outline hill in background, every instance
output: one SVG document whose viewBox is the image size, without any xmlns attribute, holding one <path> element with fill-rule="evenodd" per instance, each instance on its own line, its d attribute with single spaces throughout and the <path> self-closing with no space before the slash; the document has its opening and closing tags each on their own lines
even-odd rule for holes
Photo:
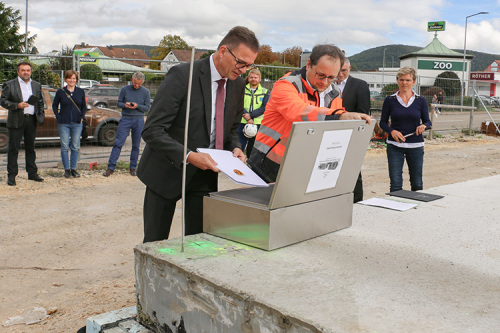
<svg viewBox="0 0 500 333">
<path fill-rule="evenodd" d="M 383 58 L 384 48 L 386 49 L 385 56 L 385 63 L 386 67 L 399 67 L 400 65 L 399 57 L 422 49 L 422 47 L 398 44 L 400 45 L 391 45 L 381 46 L 369 49 L 349 57 L 354 69 L 361 70 L 374 70 L 383 67 Z M 472 71 L 483 71 L 495 60 L 500 59 L 500 55 L 490 54 L 471 50 L 467 50 L 467 53 L 474 55 L 472 62 Z M 113 45 L 113 47 L 122 48 L 133 48 L 143 50 L 150 59 L 152 55 L 151 52 L 156 46 L 144 45 Z M 455 51 L 462 53 L 464 50 L 455 49 Z"/>
<path fill-rule="evenodd" d="M 386 45 L 369 49 L 349 57 L 352 66 L 358 70 L 374 70 L 383 67 L 383 54 L 385 48 L 385 67 L 399 67 L 400 65 L 399 57 L 422 49 L 422 47 L 411 46 L 407 45 Z M 471 66 L 472 71 L 483 71 L 495 60 L 500 59 L 500 55 L 491 54 L 475 51 L 467 50 L 467 54 L 471 54 L 474 55 Z M 455 49 L 456 52 L 463 53 L 463 50 Z"/>
</svg>

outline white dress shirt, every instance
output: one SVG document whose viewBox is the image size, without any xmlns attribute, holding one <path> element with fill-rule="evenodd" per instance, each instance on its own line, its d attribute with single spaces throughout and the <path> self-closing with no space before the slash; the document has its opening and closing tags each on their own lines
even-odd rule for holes
<svg viewBox="0 0 500 333">
<path fill-rule="evenodd" d="M 215 124 L 216 118 L 215 119 L 216 111 L 216 101 L 218 85 L 218 80 L 222 79 L 222 77 L 217 70 L 214 63 L 213 59 L 213 55 L 211 55 L 210 58 L 211 80 L 212 106 L 211 104 L 212 116 L 211 128 L 210 139 L 210 144 L 209 148 L 215 148 L 215 134 L 216 122 Z M 226 83 L 223 88 L 226 89 Z M 227 77 L 226 79 L 225 78 L 227 84 Z M 225 99 L 224 102 L 225 104 Z"/>
<path fill-rule="evenodd" d="M 23 99 L 25 102 L 33 95 L 32 90 L 31 84 L 32 80 L 30 79 L 28 83 L 27 83 L 18 76 L 18 81 L 20 85 L 21 90 Z M 27 114 L 34 115 L 35 110 L 34 106 L 30 105 L 28 107 L 24 108 L 24 114 Z"/>
<path fill-rule="evenodd" d="M 340 82 L 337 82 L 335 83 L 337 88 L 339 88 L 340 92 L 343 93 L 343 91 L 346 85 L 347 79 L 348 81 L 349 75 L 347 78 Z"/>
</svg>

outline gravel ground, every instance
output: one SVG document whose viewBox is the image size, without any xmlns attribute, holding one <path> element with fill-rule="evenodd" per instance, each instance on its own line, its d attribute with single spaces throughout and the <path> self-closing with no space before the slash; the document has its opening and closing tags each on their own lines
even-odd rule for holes
<svg viewBox="0 0 500 333">
<path fill-rule="evenodd" d="M 142 241 L 142 204 L 145 187 L 136 177 L 132 177 L 125 171 L 119 171 L 107 178 L 102 176 L 102 170 L 81 170 L 82 177 L 77 179 L 65 179 L 61 169 L 50 168 L 39 170 L 45 180 L 42 184 L 27 180 L 27 176 L 23 170 L 16 180 L 18 185 L 12 188 L 6 185 L 6 171 L 0 172 L 0 208 L 2 213 L 0 219 L 0 325 L 5 323 L 10 317 L 18 316 L 35 307 L 41 307 L 52 312 L 47 319 L 32 325 L 0 326 L 0 332 L 74 332 L 84 325 L 87 317 L 135 304 L 133 247 Z M 424 189 L 432 187 L 495 175 L 500 172 L 500 138 L 481 135 L 466 137 L 448 136 L 426 142 L 424 168 Z M 385 150 L 381 144 L 373 143 L 367 153 L 362 169 L 364 184 L 365 198 L 384 195 L 389 190 Z M 180 210 L 175 217 L 171 237 L 180 237 Z M 220 177 L 220 189 L 239 187 L 224 177 Z M 410 187 L 405 176 L 405 188 Z"/>
</svg>

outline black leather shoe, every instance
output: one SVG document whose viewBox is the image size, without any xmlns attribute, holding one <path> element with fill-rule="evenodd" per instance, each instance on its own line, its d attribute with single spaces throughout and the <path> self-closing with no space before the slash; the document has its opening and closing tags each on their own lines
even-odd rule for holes
<svg viewBox="0 0 500 333">
<path fill-rule="evenodd" d="M 16 185 L 15 178 L 16 177 L 8 177 L 7 184 L 10 186 L 14 186 Z"/>
<path fill-rule="evenodd" d="M 72 174 L 70 170 L 68 168 L 66 171 L 65 169 L 64 177 L 67 178 L 72 178 Z"/>
<path fill-rule="evenodd" d="M 136 176 L 136 169 L 130 169 L 130 175 L 132 176 Z"/>
<path fill-rule="evenodd" d="M 42 182 L 44 179 L 39 176 L 38 174 L 35 174 L 31 176 L 28 176 L 28 179 L 31 180 L 39 182 Z"/>
<path fill-rule="evenodd" d="M 75 178 L 79 178 L 80 176 L 80 175 L 76 170 L 72 169 L 71 171 L 71 175 Z"/>
</svg>

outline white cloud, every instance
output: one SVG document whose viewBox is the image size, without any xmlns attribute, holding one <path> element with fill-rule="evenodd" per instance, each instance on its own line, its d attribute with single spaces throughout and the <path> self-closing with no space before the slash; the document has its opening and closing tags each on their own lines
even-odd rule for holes
<svg viewBox="0 0 500 333">
<path fill-rule="evenodd" d="M 40 51 L 49 51 L 62 45 L 72 46 L 82 42 L 98 45 L 123 44 L 138 44 L 157 45 L 166 34 L 180 35 L 188 44 L 201 48 L 215 48 L 225 33 L 234 25 L 244 25 L 255 31 L 262 44 L 269 44 L 276 52 L 292 46 L 300 46 L 305 49 L 311 49 L 317 42 L 331 42 L 347 50 L 350 55 L 372 47 L 389 44 L 402 44 L 424 46 L 432 40 L 432 33 L 426 32 L 427 22 L 450 19 L 445 32 L 439 33 L 440 40 L 450 48 L 463 48 L 463 22 L 453 22 L 454 17 L 465 17 L 453 3 L 454 13 L 449 13 L 450 4 L 444 0 L 426 0 L 395 3 L 391 0 L 355 0 L 345 1 L 317 0 L 313 3 L 281 0 L 228 1 L 224 0 L 152 0 L 139 2 L 131 0 L 117 1 L 88 0 L 84 2 L 39 0 L 29 2 L 29 21 L 30 31 L 38 34 L 35 44 Z M 494 13 L 468 24 L 468 49 L 500 54 L 500 44 L 494 42 L 500 34 L 500 20 Z M 26 0 L 11 0 L 8 5 L 20 10 L 24 17 Z"/>
<path fill-rule="evenodd" d="M 467 49 L 496 54 L 500 54 L 500 46 L 497 42 L 500 38 L 500 19 L 497 19 L 481 21 L 477 23 L 468 23 L 467 28 Z M 439 34 L 438 37 L 446 46 L 452 49 L 459 49 L 463 50 L 464 45 L 465 33 L 464 26 L 453 24 L 447 24 L 445 32 Z"/>
</svg>

